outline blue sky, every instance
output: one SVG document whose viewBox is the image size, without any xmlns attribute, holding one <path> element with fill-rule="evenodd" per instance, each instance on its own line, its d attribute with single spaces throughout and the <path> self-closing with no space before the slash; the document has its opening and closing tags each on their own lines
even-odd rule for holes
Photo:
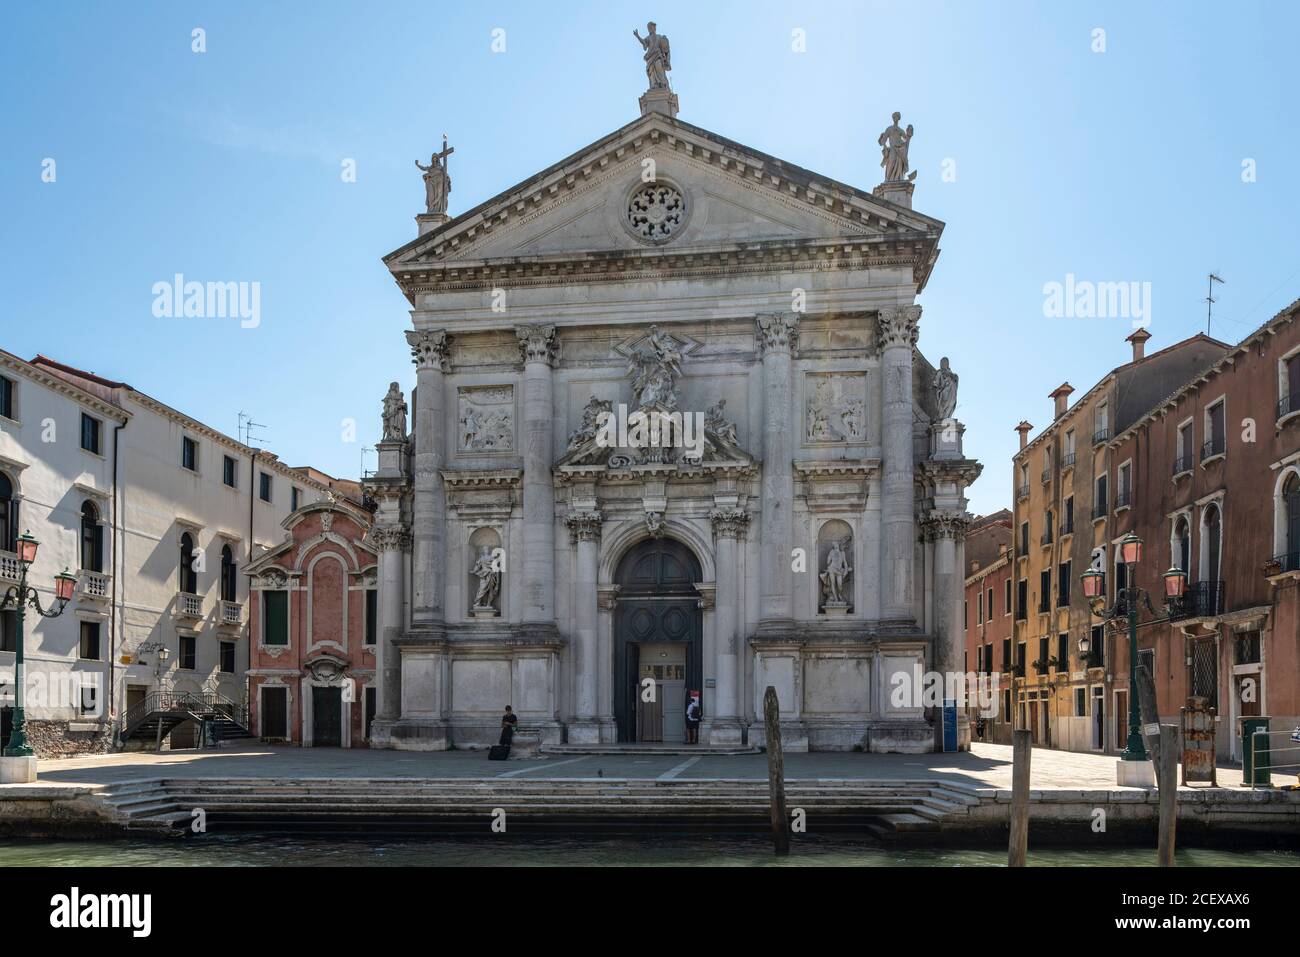
<svg viewBox="0 0 1300 957">
<path fill-rule="evenodd" d="M 422 3 L 9 3 L 0 8 L 0 62 L 5 81 L 0 346 L 27 358 L 39 352 L 129 383 L 232 435 L 241 409 L 265 424 L 264 443 L 287 461 L 353 477 L 378 434 L 380 398 L 393 377 L 409 389 L 414 377 L 403 338 L 409 309 L 379 259 L 412 237 L 424 190 L 415 166 L 446 131 L 453 141 L 451 213 L 465 210 L 634 118 L 645 80 L 632 30 L 652 17 L 670 38 L 682 119 L 866 190 L 880 180 L 876 137 L 896 108 L 915 126 L 916 208 L 947 222 L 939 261 L 925 293 L 920 347 L 933 362 L 948 354 L 961 378 L 959 416 L 967 425 L 967 451 L 987 464 L 970 497 L 976 513 L 1008 505 L 1015 422 L 1048 423 L 1051 389 L 1066 379 L 1082 390 L 1128 355 L 1129 318 L 1045 318 L 1043 284 L 1077 280 L 1151 283 L 1150 350 L 1205 329 L 1205 274 L 1221 274 L 1214 334 L 1234 342 L 1300 294 L 1295 215 L 1300 203 L 1293 45 L 1300 8 L 1288 3 L 676 3 Z M 152 286 L 180 272 L 189 279 L 261 283 L 261 326 L 242 330 L 237 320 L 155 318 Z M 191 52 L 191 30 L 205 29 L 207 53 Z M 356 442 L 342 441 L 343 419 L 358 420 Z M 491 52 L 493 29 L 505 29 L 506 52 Z M 356 160 L 357 182 L 342 182 L 343 160 Z M 791 50 L 794 29 L 806 31 L 806 53 Z M 41 182 L 44 159 L 55 159 L 56 181 Z M 1242 182 L 1242 162 L 1254 160 L 1257 181 Z M 1105 52 L 1094 52 L 1096 28 L 1105 30 Z"/>
</svg>

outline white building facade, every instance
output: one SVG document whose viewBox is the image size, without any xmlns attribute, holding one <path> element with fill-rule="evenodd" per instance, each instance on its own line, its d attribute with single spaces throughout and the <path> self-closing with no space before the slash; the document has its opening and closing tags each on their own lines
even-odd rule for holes
<svg viewBox="0 0 1300 957">
<path fill-rule="evenodd" d="M 0 586 L 11 587 L 19 575 L 13 539 L 27 530 L 42 543 L 28 577 L 47 608 L 53 605 L 53 576 L 65 567 L 79 578 L 74 598 L 58 618 L 40 619 L 28 609 L 24 648 L 27 672 L 25 710 L 28 740 L 40 756 L 114 749 L 124 714 L 154 691 L 208 692 L 242 705 L 248 660 L 245 564 L 284 535 L 280 523 L 293 508 L 325 497 L 328 489 L 261 450 L 248 447 L 128 386 L 40 357 L 28 362 L 0 350 L 0 389 L 8 398 L 7 412 L 0 409 L 0 533 Z M 0 647 L 0 710 L 8 733 L 14 703 L 15 615 L 5 612 Z M 192 724 L 172 732 L 171 746 L 192 744 Z"/>
<path fill-rule="evenodd" d="M 939 717 L 920 692 L 925 672 L 957 673 L 962 667 L 963 538 L 968 522 L 964 490 L 981 468 L 962 454 L 962 427 L 954 418 L 956 377 L 932 367 L 916 350 L 921 292 L 936 258 L 943 223 L 911 210 L 911 181 L 889 181 L 868 194 L 677 120 L 675 95 L 651 89 L 632 123 L 454 219 L 434 206 L 417 218 L 421 235 L 384 260 L 412 306 L 408 338 L 418 374 L 408 435 L 404 407 L 387 400 L 379 471 L 366 485 L 378 504 L 370 539 L 380 551 L 380 697 L 371 740 L 377 746 L 428 750 L 491 743 L 506 704 L 548 741 L 595 745 L 685 740 L 685 701 L 698 696 L 702 712 L 699 742 L 722 746 L 763 744 L 763 692 L 776 688 L 787 749 L 928 751 L 939 745 Z M 637 414 L 683 429 L 671 443 L 603 425 L 635 425 Z"/>
</svg>

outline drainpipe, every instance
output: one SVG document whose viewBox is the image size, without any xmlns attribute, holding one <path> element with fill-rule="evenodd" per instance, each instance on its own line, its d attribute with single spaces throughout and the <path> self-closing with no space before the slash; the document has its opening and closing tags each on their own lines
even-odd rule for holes
<svg viewBox="0 0 1300 957">
<path fill-rule="evenodd" d="M 254 513 L 256 493 L 258 449 L 253 448 L 250 465 L 248 528 L 248 565 L 254 560 Z M 248 675 L 248 671 L 251 667 L 251 579 L 246 590 L 246 604 L 250 617 L 245 623 L 247 636 L 246 649 L 247 654 L 245 672 L 245 709 L 251 720 L 251 680 Z"/>
<path fill-rule="evenodd" d="M 113 456 L 111 490 L 112 502 L 111 546 L 110 550 L 111 590 L 109 648 L 108 703 L 110 726 L 114 723 L 114 712 L 117 656 L 116 644 L 117 632 L 116 626 L 119 609 L 117 594 L 118 584 L 121 577 L 118 567 L 119 516 L 120 512 L 118 478 L 119 456 L 119 434 L 128 424 L 124 422 L 113 429 Z M 115 737 L 116 733 L 115 727 L 110 727 L 110 731 Z M 123 593 L 123 605 L 126 598 Z"/>
</svg>

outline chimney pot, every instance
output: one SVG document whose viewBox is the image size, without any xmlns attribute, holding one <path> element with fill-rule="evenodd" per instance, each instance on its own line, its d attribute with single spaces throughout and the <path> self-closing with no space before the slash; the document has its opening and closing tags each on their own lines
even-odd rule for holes
<svg viewBox="0 0 1300 957">
<path fill-rule="evenodd" d="M 1145 350 L 1145 342 L 1151 338 L 1151 334 L 1143 328 L 1139 328 L 1125 339 L 1132 344 L 1132 362 L 1140 361 L 1144 356 Z"/>
</svg>

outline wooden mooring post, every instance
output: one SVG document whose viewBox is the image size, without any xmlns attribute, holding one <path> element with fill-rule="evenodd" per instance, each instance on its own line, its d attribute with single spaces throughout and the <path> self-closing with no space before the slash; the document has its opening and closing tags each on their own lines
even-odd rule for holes
<svg viewBox="0 0 1300 957">
<path fill-rule="evenodd" d="M 779 704 L 775 687 L 767 686 L 764 697 L 765 739 L 768 769 L 772 834 L 775 854 L 779 856 L 789 856 L 789 833 L 784 786 L 783 755 L 780 731 Z"/>
<path fill-rule="evenodd" d="M 1010 867 L 1026 867 L 1028 833 L 1030 774 L 1032 747 L 1031 732 L 1027 730 L 1014 730 L 1013 735 L 1013 770 L 1008 863 Z"/>
<path fill-rule="evenodd" d="M 1160 769 L 1159 786 L 1158 863 L 1159 867 L 1174 867 L 1174 862 L 1177 809 L 1178 776 L 1177 727 L 1173 725 L 1160 725 Z"/>
</svg>

